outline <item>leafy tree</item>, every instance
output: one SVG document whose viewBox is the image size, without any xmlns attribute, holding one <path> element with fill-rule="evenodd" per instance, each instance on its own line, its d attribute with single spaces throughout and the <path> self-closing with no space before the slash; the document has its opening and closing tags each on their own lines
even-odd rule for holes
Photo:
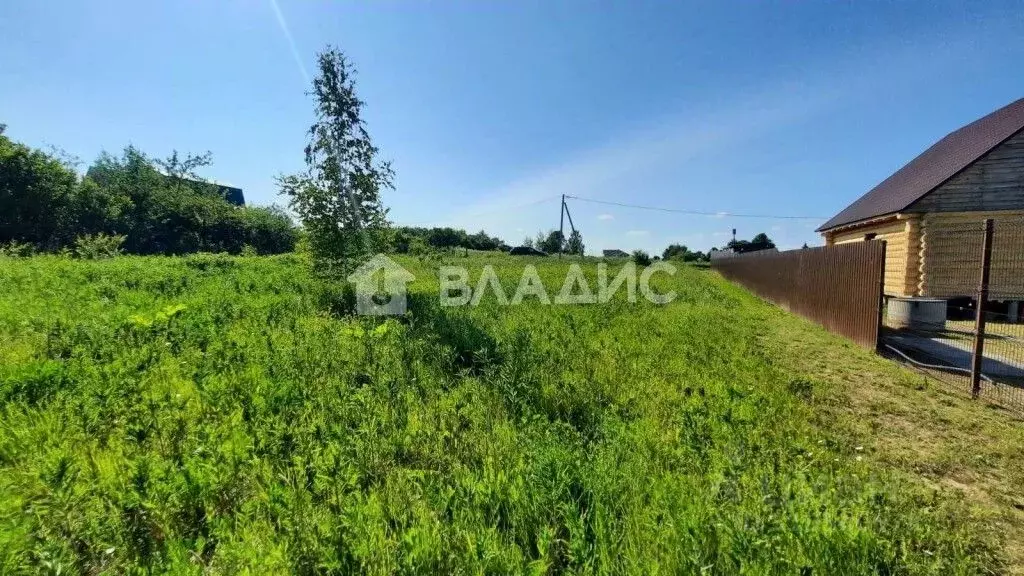
<svg viewBox="0 0 1024 576">
<path fill-rule="evenodd" d="M 571 254 L 584 255 L 584 245 L 581 233 L 577 230 L 573 230 L 568 239 L 566 246 L 566 251 Z"/>
<path fill-rule="evenodd" d="M 522 246 L 530 248 L 534 248 L 535 246 L 535 239 L 529 236 L 526 236 L 522 242 Z"/>
<path fill-rule="evenodd" d="M 696 262 L 709 260 L 710 256 L 700 251 L 690 251 L 685 245 L 675 244 L 670 244 L 664 251 L 662 255 L 664 260 L 674 259 L 681 260 L 685 262 Z"/>
<path fill-rule="evenodd" d="M 566 243 L 562 233 L 557 230 L 551 230 L 546 235 L 542 232 L 538 232 L 538 241 L 536 247 L 550 254 L 559 253 L 565 251 Z"/>
<path fill-rule="evenodd" d="M 133 203 L 129 196 L 111 188 L 101 186 L 94 180 L 87 176 L 80 183 L 72 203 L 72 209 L 76 218 L 75 230 L 76 234 L 91 235 L 104 233 L 112 234 L 119 230 L 127 231 L 126 217 L 133 208 Z"/>
<path fill-rule="evenodd" d="M 70 233 L 74 217 L 72 206 L 78 178 L 73 170 L 52 156 L 11 140 L 0 132 L 0 243 L 19 242 L 55 249 L 73 240 Z"/>
<path fill-rule="evenodd" d="M 458 230 L 448 227 L 434 228 L 429 230 L 426 238 L 429 245 L 438 248 L 443 248 L 462 247 L 467 244 L 467 236 L 464 230 Z"/>
<path fill-rule="evenodd" d="M 247 245 L 262 255 L 288 252 L 293 251 L 299 237 L 299 232 L 284 209 L 275 205 L 267 207 L 257 206 L 232 209 L 232 213 L 236 216 L 239 226 L 236 236 L 241 239 L 241 247 L 235 242 L 231 247 L 231 252 L 240 251 Z"/>
<path fill-rule="evenodd" d="M 688 248 L 684 245 L 676 244 L 671 244 L 663 251 L 662 256 L 663 260 L 676 259 L 684 259 L 686 255 L 690 253 Z"/>
<path fill-rule="evenodd" d="M 743 240 L 730 240 L 726 246 L 732 249 L 736 252 L 749 252 L 775 248 L 776 246 L 772 240 L 764 233 L 759 233 L 753 237 L 751 241 Z"/>
<path fill-rule="evenodd" d="M 432 247 L 441 249 L 462 248 L 480 250 L 506 250 L 510 248 L 498 237 L 492 237 L 482 230 L 474 234 L 467 234 L 465 230 L 447 227 L 435 228 L 409 227 L 398 227 L 393 229 L 390 244 L 397 253 L 405 253 L 410 251 L 412 239 L 417 239 Z"/>
<path fill-rule="evenodd" d="M 751 241 L 751 244 L 765 247 L 761 249 L 769 249 L 777 247 L 772 240 L 763 232 L 754 236 Z"/>
<path fill-rule="evenodd" d="M 469 248 L 488 251 L 500 249 L 504 244 L 501 240 L 496 237 L 490 237 L 484 230 L 480 230 L 479 232 L 468 237 Z"/>
<path fill-rule="evenodd" d="M 190 153 L 186 154 L 184 158 L 179 157 L 178 150 L 173 150 L 171 155 L 165 159 L 153 161 L 155 165 L 160 167 L 173 184 L 180 184 L 188 180 L 195 181 L 203 181 L 196 173 L 197 169 L 210 165 L 212 162 L 212 154 L 208 151 L 202 154 L 194 155 Z"/>
<path fill-rule="evenodd" d="M 632 254 L 632 259 L 635 264 L 639 266 L 649 266 L 652 262 L 651 258 L 647 252 L 642 250 L 635 250 Z"/>
<path fill-rule="evenodd" d="M 278 178 L 281 193 L 289 197 L 290 206 L 298 215 L 308 234 L 310 250 L 318 273 L 330 276 L 342 275 L 356 266 L 362 258 L 385 247 L 386 211 L 381 202 L 380 191 L 393 187 L 394 173 L 389 163 L 378 160 L 379 150 L 373 145 L 361 115 L 363 102 L 356 97 L 353 66 L 339 49 L 328 47 L 317 57 L 318 75 L 314 80 L 312 94 L 315 99 L 315 121 L 309 129 L 309 141 L 305 149 L 306 170 L 300 174 Z"/>
<path fill-rule="evenodd" d="M 545 250 L 544 247 L 547 241 L 548 235 L 542 231 L 538 231 L 533 243 L 534 247 L 539 250 Z"/>
<path fill-rule="evenodd" d="M 116 247 L 132 253 L 151 254 L 176 254 L 200 251 L 240 253 L 246 246 L 259 253 L 278 253 L 293 250 L 299 234 L 288 215 L 279 208 L 237 207 L 227 202 L 213 186 L 194 180 L 194 168 L 209 164 L 209 155 L 180 157 L 176 152 L 163 165 L 165 170 L 178 178 L 160 173 L 155 162 L 130 145 L 119 158 L 103 152 L 79 182 L 73 167 L 53 155 L 34 150 L 0 135 L 0 243 L 27 243 L 36 248 L 51 250 L 76 247 L 83 242 L 90 246 L 103 245 L 111 238 L 120 238 Z"/>
<path fill-rule="evenodd" d="M 396 229 L 393 234 L 391 243 L 395 252 L 400 254 L 409 252 L 410 245 L 415 236 L 404 229 Z"/>
</svg>

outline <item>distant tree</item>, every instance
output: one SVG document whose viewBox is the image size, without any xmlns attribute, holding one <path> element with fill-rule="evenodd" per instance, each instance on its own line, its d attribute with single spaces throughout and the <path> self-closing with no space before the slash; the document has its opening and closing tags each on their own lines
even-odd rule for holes
<svg viewBox="0 0 1024 576">
<path fill-rule="evenodd" d="M 805 249 L 809 248 L 808 244 L 805 242 L 802 247 L 804 249 Z"/>
<path fill-rule="evenodd" d="M 200 251 L 240 253 L 246 246 L 258 253 L 277 253 L 293 250 L 298 234 L 289 216 L 282 210 L 274 208 L 238 207 L 192 182 L 177 181 L 160 172 L 155 163 L 139 150 L 129 146 L 120 157 L 103 152 L 89 168 L 85 177 L 80 179 L 66 154 L 51 155 L 12 141 L 0 134 L 0 243 L 19 242 L 43 250 L 58 250 L 96 241 L 101 245 L 110 238 L 119 238 L 117 249 L 142 254 L 176 254 Z M 196 165 L 195 158 L 208 164 L 209 155 L 180 157 L 175 154 L 168 163 L 177 174 L 186 174 Z"/>
<path fill-rule="evenodd" d="M 559 253 L 565 251 L 566 243 L 562 233 L 557 230 L 551 230 L 540 244 L 541 245 L 537 247 L 550 254 Z"/>
<path fill-rule="evenodd" d="M 534 240 L 534 247 L 540 250 L 544 250 L 544 246 L 546 242 L 548 235 L 543 231 L 538 231 L 536 236 Z"/>
<path fill-rule="evenodd" d="M 775 244 L 766 234 L 762 232 L 754 236 L 751 241 L 751 244 L 761 246 L 765 247 L 759 249 L 767 249 L 776 248 Z"/>
<path fill-rule="evenodd" d="M 751 241 L 743 240 L 730 240 L 726 246 L 736 252 L 742 253 L 775 248 L 776 246 L 772 240 L 764 233 L 757 233 Z"/>
<path fill-rule="evenodd" d="M 525 247 L 534 248 L 535 246 L 535 241 L 533 237 L 527 236 L 523 240 L 521 245 Z"/>
<path fill-rule="evenodd" d="M 475 234 L 469 235 L 467 239 L 468 243 L 468 247 L 472 249 L 485 251 L 496 250 L 501 245 L 501 241 L 497 238 L 490 237 L 484 230 L 481 230 Z"/>
<path fill-rule="evenodd" d="M 632 254 L 632 259 L 635 264 L 639 266 L 647 266 L 652 263 L 652 259 L 646 251 L 640 250 L 635 250 Z"/>
<path fill-rule="evenodd" d="M 585 247 L 583 241 L 581 233 L 577 230 L 573 230 L 568 239 L 566 245 L 566 253 L 583 256 Z"/>
<path fill-rule="evenodd" d="M 313 82 L 312 94 L 315 99 L 315 121 L 309 130 L 309 142 L 305 149 L 306 170 L 302 174 L 279 177 L 278 182 L 282 194 L 289 197 L 291 207 L 299 217 L 308 234 L 310 251 L 319 274 L 330 276 L 343 275 L 355 267 L 362 258 L 382 248 L 386 238 L 386 211 L 379 196 L 382 189 L 393 188 L 394 173 L 389 163 L 378 160 L 379 150 L 373 145 L 361 115 L 363 103 L 355 94 L 354 68 L 339 49 L 329 47 L 317 56 L 318 73 Z"/>
<path fill-rule="evenodd" d="M 459 248 L 489 251 L 500 250 L 507 250 L 508 246 L 498 237 L 492 237 L 482 230 L 474 234 L 467 234 L 465 230 L 448 227 L 427 228 L 417 227 L 396 227 L 391 230 L 390 246 L 398 253 L 410 252 L 413 240 L 417 240 L 425 246 L 441 249 Z"/>
<path fill-rule="evenodd" d="M 442 248 L 465 247 L 467 243 L 467 236 L 465 231 L 447 227 L 429 229 L 426 239 L 429 245 L 438 248 Z"/>
<path fill-rule="evenodd" d="M 197 175 L 196 170 L 203 167 L 209 166 L 212 162 L 212 154 L 208 151 L 202 154 L 195 155 L 188 152 L 184 157 L 180 157 L 177 150 L 173 150 L 171 155 L 164 159 L 159 159 L 153 160 L 154 164 L 162 169 L 167 177 L 175 184 L 179 184 L 186 180 L 202 181 L 202 179 Z"/>
<path fill-rule="evenodd" d="M 676 259 L 684 259 L 686 255 L 690 253 L 689 249 L 685 245 L 677 244 L 671 244 L 663 251 L 662 256 L 663 260 Z"/>
<path fill-rule="evenodd" d="M 673 259 L 681 260 L 685 262 L 696 262 L 709 260 L 710 256 L 700 251 L 691 251 L 684 245 L 676 244 L 672 244 L 665 249 L 661 257 L 666 260 Z"/>
<path fill-rule="evenodd" d="M 406 230 L 401 228 L 393 231 L 392 238 L 391 240 L 393 249 L 396 253 L 409 253 L 410 243 L 416 237 Z"/>
</svg>

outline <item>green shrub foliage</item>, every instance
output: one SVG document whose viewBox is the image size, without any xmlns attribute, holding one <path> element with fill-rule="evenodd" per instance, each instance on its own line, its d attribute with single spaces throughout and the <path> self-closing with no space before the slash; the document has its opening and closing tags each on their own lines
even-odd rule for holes
<svg viewBox="0 0 1024 576">
<path fill-rule="evenodd" d="M 167 161 L 160 162 L 164 172 L 157 170 L 156 163 L 134 147 L 128 146 L 120 157 L 103 152 L 80 179 L 72 166 L 51 155 L 13 141 L 0 132 L 0 245 L 27 244 L 40 251 L 57 251 L 63 248 L 76 248 L 79 237 L 123 236 L 123 250 L 137 254 L 181 254 L 201 251 L 239 253 L 246 244 L 262 255 L 293 251 L 298 233 L 287 214 L 277 208 L 233 206 L 221 196 L 216 186 L 194 179 L 188 170 L 208 162 L 208 156 L 178 158 L 176 153 Z"/>
</svg>

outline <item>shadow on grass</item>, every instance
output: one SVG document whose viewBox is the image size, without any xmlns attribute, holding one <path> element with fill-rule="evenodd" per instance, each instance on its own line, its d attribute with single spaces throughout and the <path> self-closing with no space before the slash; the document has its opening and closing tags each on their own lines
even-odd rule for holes
<svg viewBox="0 0 1024 576">
<path fill-rule="evenodd" d="M 409 294 L 408 309 L 411 314 L 411 325 L 413 336 L 427 340 L 435 340 L 450 352 L 444 360 L 451 373 L 466 371 L 473 375 L 480 375 L 493 366 L 501 364 L 503 360 L 496 340 L 462 309 L 441 307 L 436 298 L 425 294 Z"/>
</svg>

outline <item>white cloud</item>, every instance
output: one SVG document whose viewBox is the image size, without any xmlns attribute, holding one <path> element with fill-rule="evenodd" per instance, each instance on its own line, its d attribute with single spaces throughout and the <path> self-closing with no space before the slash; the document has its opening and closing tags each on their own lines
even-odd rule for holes
<svg viewBox="0 0 1024 576">
<path fill-rule="evenodd" d="M 626 235 L 631 236 L 646 236 L 650 234 L 651 233 L 647 230 L 631 230 L 626 233 Z"/>
<path fill-rule="evenodd" d="M 717 212 L 714 217 L 719 218 L 723 218 L 729 215 L 729 213 L 728 212 L 720 211 L 722 212 Z"/>
<path fill-rule="evenodd" d="M 598 221 L 599 220 L 606 221 L 613 220 L 614 216 L 610 214 L 601 214 L 597 216 Z"/>
</svg>

